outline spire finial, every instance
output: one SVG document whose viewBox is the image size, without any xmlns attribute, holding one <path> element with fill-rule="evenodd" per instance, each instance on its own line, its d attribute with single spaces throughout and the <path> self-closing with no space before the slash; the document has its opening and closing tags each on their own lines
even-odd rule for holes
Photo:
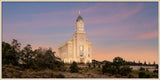
<svg viewBox="0 0 160 80">
<path fill-rule="evenodd" d="M 79 16 L 80 14 L 80 9 L 79 11 Z"/>
</svg>

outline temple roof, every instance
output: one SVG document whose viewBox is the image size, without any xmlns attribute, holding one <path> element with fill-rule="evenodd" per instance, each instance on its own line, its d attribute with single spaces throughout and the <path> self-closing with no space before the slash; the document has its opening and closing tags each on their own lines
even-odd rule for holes
<svg viewBox="0 0 160 80">
<path fill-rule="evenodd" d="M 78 21 L 82 20 L 83 22 L 83 18 L 80 16 L 80 12 L 79 10 L 79 15 L 76 20 L 77 21 Z"/>
<path fill-rule="evenodd" d="M 76 21 L 78 21 L 82 20 L 83 22 L 83 18 L 79 15 Z"/>
</svg>

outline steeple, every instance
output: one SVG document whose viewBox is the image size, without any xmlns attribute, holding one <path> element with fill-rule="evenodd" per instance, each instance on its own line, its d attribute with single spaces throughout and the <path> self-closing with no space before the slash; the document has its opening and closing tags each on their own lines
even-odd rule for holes
<svg viewBox="0 0 160 80">
<path fill-rule="evenodd" d="M 80 14 L 80 9 L 79 11 L 79 16 Z"/>
<path fill-rule="evenodd" d="M 79 11 L 79 15 L 77 19 L 76 18 L 76 22 L 82 20 L 83 22 L 83 19 L 80 15 L 80 9 Z"/>
</svg>

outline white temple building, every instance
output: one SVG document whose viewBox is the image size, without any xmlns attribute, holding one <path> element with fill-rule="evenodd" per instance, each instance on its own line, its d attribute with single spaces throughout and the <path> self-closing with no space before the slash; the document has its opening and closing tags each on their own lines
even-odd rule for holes
<svg viewBox="0 0 160 80">
<path fill-rule="evenodd" d="M 87 41 L 89 40 L 86 37 L 86 33 L 84 29 L 84 23 L 83 19 L 80 15 L 80 11 L 79 10 L 79 14 L 78 18 L 77 18 L 75 23 L 76 29 L 75 33 L 73 34 L 73 38 L 69 40 L 60 47 L 59 48 L 59 54 L 60 58 L 65 62 L 63 63 L 72 63 L 74 61 L 78 63 L 91 63 L 92 61 L 92 43 Z"/>
</svg>

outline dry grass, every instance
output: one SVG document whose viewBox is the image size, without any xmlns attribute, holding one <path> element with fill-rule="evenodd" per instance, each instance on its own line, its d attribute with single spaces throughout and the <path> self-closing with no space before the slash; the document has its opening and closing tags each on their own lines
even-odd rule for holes
<svg viewBox="0 0 160 80">
<path fill-rule="evenodd" d="M 138 77 L 137 74 L 130 74 L 127 76 L 116 75 L 112 75 L 108 73 L 104 74 L 101 73 L 101 69 L 99 68 L 86 68 L 88 67 L 80 68 L 82 69 L 78 72 L 80 73 L 70 73 L 69 69 L 67 67 L 67 70 L 63 71 L 56 71 L 48 69 L 43 70 L 39 71 L 37 71 L 30 69 L 26 69 L 24 70 L 17 66 L 9 65 L 3 65 L 2 68 L 2 78 L 127 78 L 131 77 L 132 78 L 136 78 Z"/>
</svg>

